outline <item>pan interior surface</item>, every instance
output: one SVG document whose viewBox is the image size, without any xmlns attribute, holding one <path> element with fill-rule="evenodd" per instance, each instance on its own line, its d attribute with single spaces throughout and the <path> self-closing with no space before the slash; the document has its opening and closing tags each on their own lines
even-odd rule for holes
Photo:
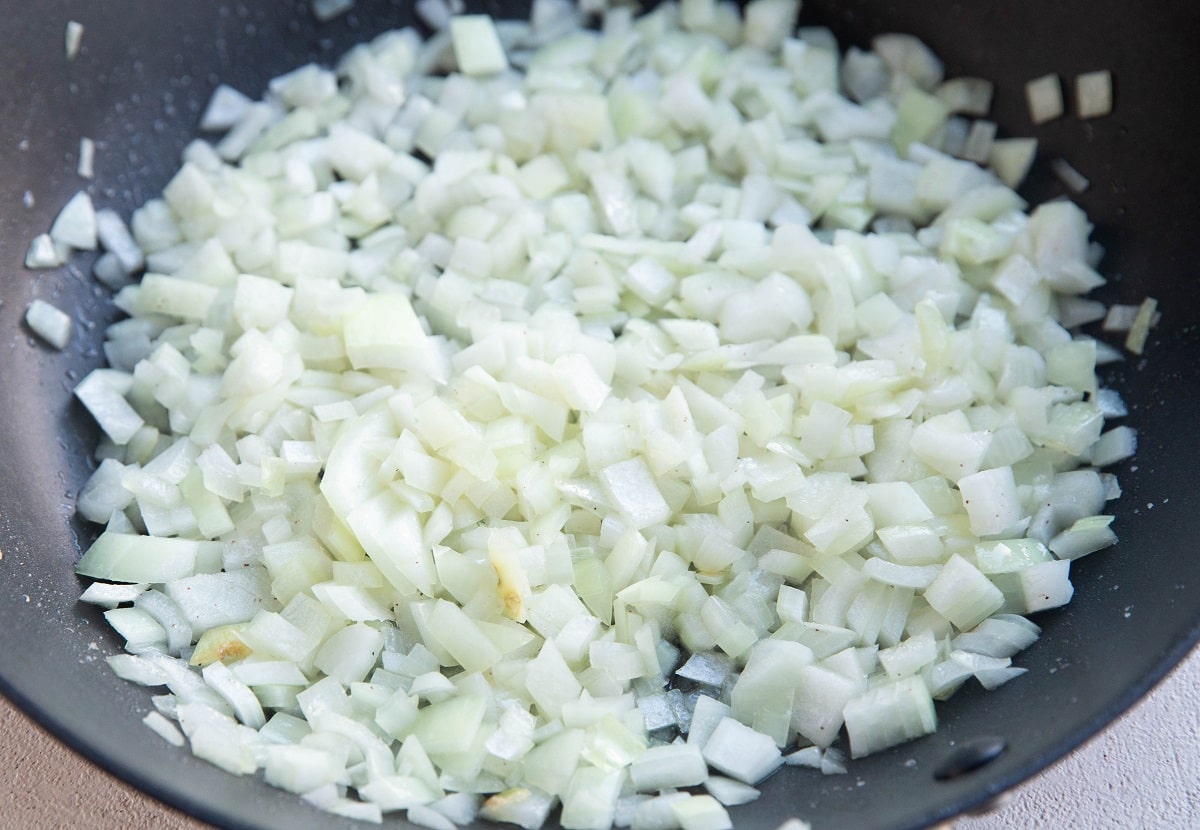
<svg viewBox="0 0 1200 830">
<path fill-rule="evenodd" d="M 844 44 L 865 45 L 876 32 L 907 31 L 924 39 L 947 63 L 948 75 L 978 75 L 998 84 L 993 116 L 1007 134 L 1037 136 L 1041 159 L 1024 193 L 1034 202 L 1063 194 L 1046 162 L 1063 157 L 1093 181 L 1079 198 L 1108 253 L 1100 268 L 1111 282 L 1098 296 L 1107 302 L 1138 303 L 1145 296 L 1157 297 L 1162 316 L 1144 359 L 1130 357 L 1103 375 L 1126 399 L 1140 439 L 1138 457 L 1117 469 L 1124 493 L 1116 508 L 1119 545 L 1078 562 L 1072 605 L 1036 617 L 1044 636 L 1017 660 L 1029 674 L 992 693 L 967 687 L 940 708 L 937 734 L 852 763 L 849 775 L 823 777 L 786 771 L 764 781 L 762 798 L 733 814 L 739 828 L 774 828 L 793 814 L 821 827 L 904 828 L 924 826 L 980 803 L 1042 768 L 1105 726 L 1163 676 L 1200 637 L 1200 559 L 1189 552 L 1200 532 L 1200 502 L 1192 473 L 1199 443 L 1189 415 L 1200 395 L 1200 294 L 1192 286 L 1200 251 L 1200 176 L 1191 147 L 1200 127 L 1200 74 L 1170 68 L 1191 66 L 1200 33 L 1200 9 L 1184 2 L 1160 3 L 1151 14 L 1117 1 L 900 4 L 862 0 L 809 0 L 801 22 L 831 26 Z M 100 359 L 103 330 L 114 314 L 83 256 L 56 272 L 23 270 L 24 248 L 83 183 L 74 173 L 79 138 L 89 136 L 97 145 L 94 199 L 127 215 L 168 182 L 213 87 L 223 81 L 257 98 L 270 78 L 310 60 L 330 64 L 355 43 L 412 20 L 408 3 L 359 1 L 351 13 L 319 25 L 303 3 L 180 4 L 154 15 L 132 0 L 96 4 L 51 0 L 31 9 L 6 1 L 0 48 L 6 57 L 0 105 L 0 325 L 9 348 L 0 366 L 0 442 L 4 459 L 0 472 L 0 690 L 75 749 L 160 799 L 219 826 L 253 828 L 360 827 L 316 811 L 255 779 L 237 779 L 165 743 L 140 723 L 150 706 L 148 692 L 117 679 L 102 662 L 120 646 L 96 609 L 76 603 L 82 586 L 72 568 L 93 532 L 73 517 L 73 498 L 89 471 L 97 432 L 69 391 Z M 1053 71 L 1069 84 L 1077 74 L 1105 67 L 1114 72 L 1115 114 L 1088 123 L 1069 116 L 1034 128 L 1022 97 L 1025 81 Z M 37 344 L 21 318 L 35 296 L 53 302 L 78 320 L 73 344 L 60 354 Z M 63 56 L 63 28 L 72 18 L 85 24 L 83 49 L 73 62 Z M 521 13 L 517 5 L 492 2 L 472 8 L 499 15 Z"/>
</svg>

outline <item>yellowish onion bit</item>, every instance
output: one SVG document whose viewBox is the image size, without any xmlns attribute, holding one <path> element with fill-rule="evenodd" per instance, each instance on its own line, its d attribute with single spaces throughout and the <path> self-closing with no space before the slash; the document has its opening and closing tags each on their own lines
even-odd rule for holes
<svg viewBox="0 0 1200 830">
<path fill-rule="evenodd" d="M 105 529 L 77 566 L 128 649 L 108 661 L 123 678 L 166 689 L 148 726 L 234 774 L 255 773 L 335 814 L 376 821 L 393 810 L 424 826 L 444 829 L 482 817 L 537 828 L 557 809 L 564 828 L 729 827 L 728 807 L 757 797 L 754 785 L 784 763 L 838 774 L 854 758 L 934 731 L 935 705 L 972 678 L 991 689 L 1022 673 L 1011 661 L 1040 631 L 1025 616 L 1069 601 L 1071 561 L 1115 542 L 1104 507 L 1120 488 L 1099 469 L 1133 453 L 1133 431 L 1103 425 L 1125 409 L 1094 373 L 1106 347 L 1070 329 L 1106 315 L 1081 295 L 1102 283 L 1085 215 L 1066 200 L 1027 209 L 1014 187 L 1028 159 L 959 118 L 986 115 L 992 89 L 979 79 L 944 80 L 941 63 L 916 39 L 896 34 L 841 55 L 829 31 L 796 27 L 796 0 L 664 3 L 642 18 L 613 8 L 591 29 L 575 6 L 544 0 L 529 23 L 462 17 L 424 3 L 423 14 L 445 26 L 427 42 L 406 29 L 352 49 L 333 71 L 310 64 L 274 80 L 260 102 L 221 87 L 203 121 L 221 137 L 188 145 L 178 175 L 126 225 L 80 204 L 68 244 L 90 243 L 98 222 L 117 305 L 129 315 L 107 331 L 108 368 L 94 370 L 75 391 L 106 433 L 77 509 Z M 996 171 L 942 151 L 974 130 L 973 156 L 1002 160 Z M 1153 308 L 1126 321 L 1132 338 L 1152 322 Z"/>
</svg>

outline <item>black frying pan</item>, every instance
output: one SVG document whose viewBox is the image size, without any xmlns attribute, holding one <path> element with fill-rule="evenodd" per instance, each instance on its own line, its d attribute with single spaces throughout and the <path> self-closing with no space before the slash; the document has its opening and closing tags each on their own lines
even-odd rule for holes
<svg viewBox="0 0 1200 830">
<path fill-rule="evenodd" d="M 864 43 L 875 33 L 892 30 L 916 33 L 945 58 L 950 74 L 977 74 L 999 83 L 994 114 L 1008 134 L 1036 134 L 1044 152 L 1025 194 L 1035 200 L 1062 193 L 1045 161 L 1061 155 L 1092 179 L 1093 187 L 1080 197 L 1109 253 L 1102 268 L 1112 279 L 1101 298 L 1130 304 L 1155 295 L 1164 314 L 1144 360 L 1130 359 L 1106 376 L 1129 400 L 1141 440 L 1137 459 L 1119 468 L 1124 495 L 1118 505 L 1120 545 L 1076 564 L 1076 600 L 1066 609 L 1040 615 L 1044 638 L 1017 659 L 1030 673 L 990 694 L 967 687 L 941 709 L 937 735 L 855 762 L 849 775 L 828 777 L 788 770 L 766 781 L 762 799 L 735 812 L 739 828 L 771 828 L 795 814 L 819 828 L 905 828 L 923 826 L 978 804 L 1043 768 L 1106 725 L 1158 681 L 1200 636 L 1200 491 L 1194 480 L 1198 455 L 1195 414 L 1200 395 L 1200 293 L 1194 285 L 1200 256 L 1200 175 L 1194 151 L 1200 130 L 1199 5 L 1187 2 L 985 0 L 906 3 L 859 0 L 808 0 L 803 19 L 832 26 L 845 43 Z M 73 171 L 80 136 L 97 141 L 95 202 L 128 213 L 166 183 L 213 87 L 221 79 L 257 97 L 269 78 L 311 59 L 331 61 L 359 39 L 410 21 L 409 3 L 360 0 L 354 13 L 318 27 L 302 2 L 188 3 L 66 0 L 0 1 L 0 327 L 5 347 L 0 370 L 0 690 L 76 750 L 163 800 L 219 826 L 261 828 L 350 827 L 254 780 L 238 780 L 168 745 L 141 725 L 149 694 L 115 678 L 99 658 L 120 648 L 95 609 L 75 603 L 81 588 L 72 567 L 91 532 L 72 517 L 72 498 L 87 474 L 96 432 L 68 391 L 97 360 L 102 331 L 112 312 L 81 257 L 57 272 L 28 273 L 22 267 L 25 246 L 82 184 Z M 1116 75 L 1116 114 L 1090 123 L 1070 118 L 1032 129 L 1022 101 L 1023 82 L 1050 71 L 1067 79 L 1099 67 Z M 75 342 L 61 355 L 36 344 L 20 319 L 33 297 L 49 299 L 79 319 Z M 68 64 L 61 45 L 68 18 L 86 24 L 82 53 Z M 1006 750 L 973 771 L 938 781 L 934 773 L 968 767 L 1002 747 Z M 513 14 L 518 4 L 490 2 L 475 9 Z M 35 195 L 35 207 L 21 205 L 26 190 Z"/>
</svg>

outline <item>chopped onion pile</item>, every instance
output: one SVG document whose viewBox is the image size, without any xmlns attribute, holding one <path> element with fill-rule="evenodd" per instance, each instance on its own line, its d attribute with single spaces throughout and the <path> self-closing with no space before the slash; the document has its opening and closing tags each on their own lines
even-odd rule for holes
<svg viewBox="0 0 1200 830">
<path fill-rule="evenodd" d="M 1034 152 L 956 114 L 987 115 L 992 86 L 977 79 L 944 79 L 941 62 L 915 38 L 894 34 L 841 56 L 828 30 L 796 28 L 797 1 L 667 3 L 643 17 L 612 8 L 594 30 L 572 5 L 540 0 L 529 24 L 423 10 L 446 27 L 426 42 L 411 30 L 388 33 L 347 53 L 335 72 L 311 64 L 274 80 L 259 102 L 220 87 L 203 119 L 221 138 L 189 145 L 177 176 L 126 225 L 82 199 L 62 215 L 46 244 L 107 248 L 96 269 L 128 316 L 107 331 L 107 362 L 75 390 L 106 435 L 77 510 L 105 528 L 77 566 L 128 651 L 108 661 L 122 678 L 165 688 L 146 724 L 232 774 L 254 773 L 332 813 L 375 821 L 391 811 L 441 830 L 482 817 L 536 829 L 557 809 L 564 828 L 728 828 L 727 807 L 757 798 L 756 784 L 784 764 L 840 773 L 855 758 L 935 731 L 935 704 L 973 678 L 990 690 L 1021 674 L 1011 659 L 1040 633 L 1027 616 L 1069 601 L 1071 561 L 1115 542 L 1105 504 L 1120 488 L 1098 469 L 1134 452 L 1133 430 L 1103 426 L 1125 408 L 1095 377 L 1102 344 L 1066 328 L 1106 316 L 1079 296 L 1102 284 L 1085 214 L 1065 200 L 1028 208 L 1014 190 Z M 1155 309 L 1125 324 L 1140 347 Z"/>
</svg>

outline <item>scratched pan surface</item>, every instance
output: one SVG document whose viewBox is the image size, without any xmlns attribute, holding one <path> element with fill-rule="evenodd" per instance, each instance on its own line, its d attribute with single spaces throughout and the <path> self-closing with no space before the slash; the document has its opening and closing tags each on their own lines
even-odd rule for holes
<svg viewBox="0 0 1200 830">
<path fill-rule="evenodd" d="M 1107 376 L 1133 406 L 1129 420 L 1142 435 L 1138 459 L 1118 470 L 1125 493 L 1118 505 L 1119 546 L 1077 563 L 1076 598 L 1069 608 L 1039 616 L 1045 637 L 1019 659 L 1030 673 L 992 694 L 966 689 L 942 708 L 938 734 L 855 763 L 846 777 L 780 773 L 764 783 L 762 799 L 735 812 L 740 828 L 773 828 L 792 814 L 806 817 L 817 829 L 920 827 L 970 808 L 1038 771 L 1101 729 L 1157 682 L 1200 636 L 1200 501 L 1195 484 L 1200 302 L 1196 281 L 1200 259 L 1200 179 L 1193 149 L 1200 130 L 1200 74 L 1191 70 L 1200 33 L 1200 7 L 1190 3 L 1044 2 L 1037 0 L 903 3 L 809 0 L 803 20 L 832 26 L 844 43 L 864 44 L 878 31 L 909 31 L 925 39 L 946 60 L 950 73 L 987 76 L 998 82 L 995 116 L 1007 133 L 1037 135 L 1045 158 L 1065 157 L 1094 182 L 1080 198 L 1109 253 L 1102 269 L 1113 279 L 1101 298 L 1134 304 L 1149 293 L 1164 312 L 1145 361 L 1130 358 Z M 0 690 L 73 748 L 162 800 L 219 826 L 253 828 L 354 827 L 319 813 L 253 779 L 237 779 L 172 748 L 139 723 L 148 706 L 148 693 L 115 679 L 100 658 L 119 647 L 95 610 L 75 603 L 81 587 L 71 569 L 90 533 L 72 518 L 73 496 L 86 477 L 95 431 L 68 393 L 74 381 L 97 363 L 102 331 L 113 312 L 87 275 L 87 260 L 37 275 L 20 267 L 25 247 L 81 185 L 73 169 L 81 135 L 98 142 L 93 198 L 126 214 L 166 183 L 212 89 L 220 79 L 256 96 L 269 78 L 311 59 L 328 62 L 360 39 L 411 20 L 407 3 L 359 1 L 355 13 L 318 26 L 300 2 L 181 3 L 0 0 L 0 508 Z M 1053 71 L 1066 79 L 1097 68 L 1110 68 L 1116 77 L 1116 114 L 1090 123 L 1068 118 L 1033 129 L 1020 93 L 1025 80 Z M 35 344 L 20 317 L 35 296 L 53 301 L 78 319 L 75 342 L 58 354 Z M 1008 748 L 990 764 L 952 781 L 936 781 L 933 774 L 956 750 L 982 738 L 1000 738 Z M 63 56 L 63 30 L 69 18 L 86 24 L 82 51 L 73 63 Z M 1039 200 L 1062 192 L 1043 167 L 1036 171 L 1025 194 Z M 501 14 L 518 12 L 516 4 L 495 3 L 475 9 Z"/>
</svg>

